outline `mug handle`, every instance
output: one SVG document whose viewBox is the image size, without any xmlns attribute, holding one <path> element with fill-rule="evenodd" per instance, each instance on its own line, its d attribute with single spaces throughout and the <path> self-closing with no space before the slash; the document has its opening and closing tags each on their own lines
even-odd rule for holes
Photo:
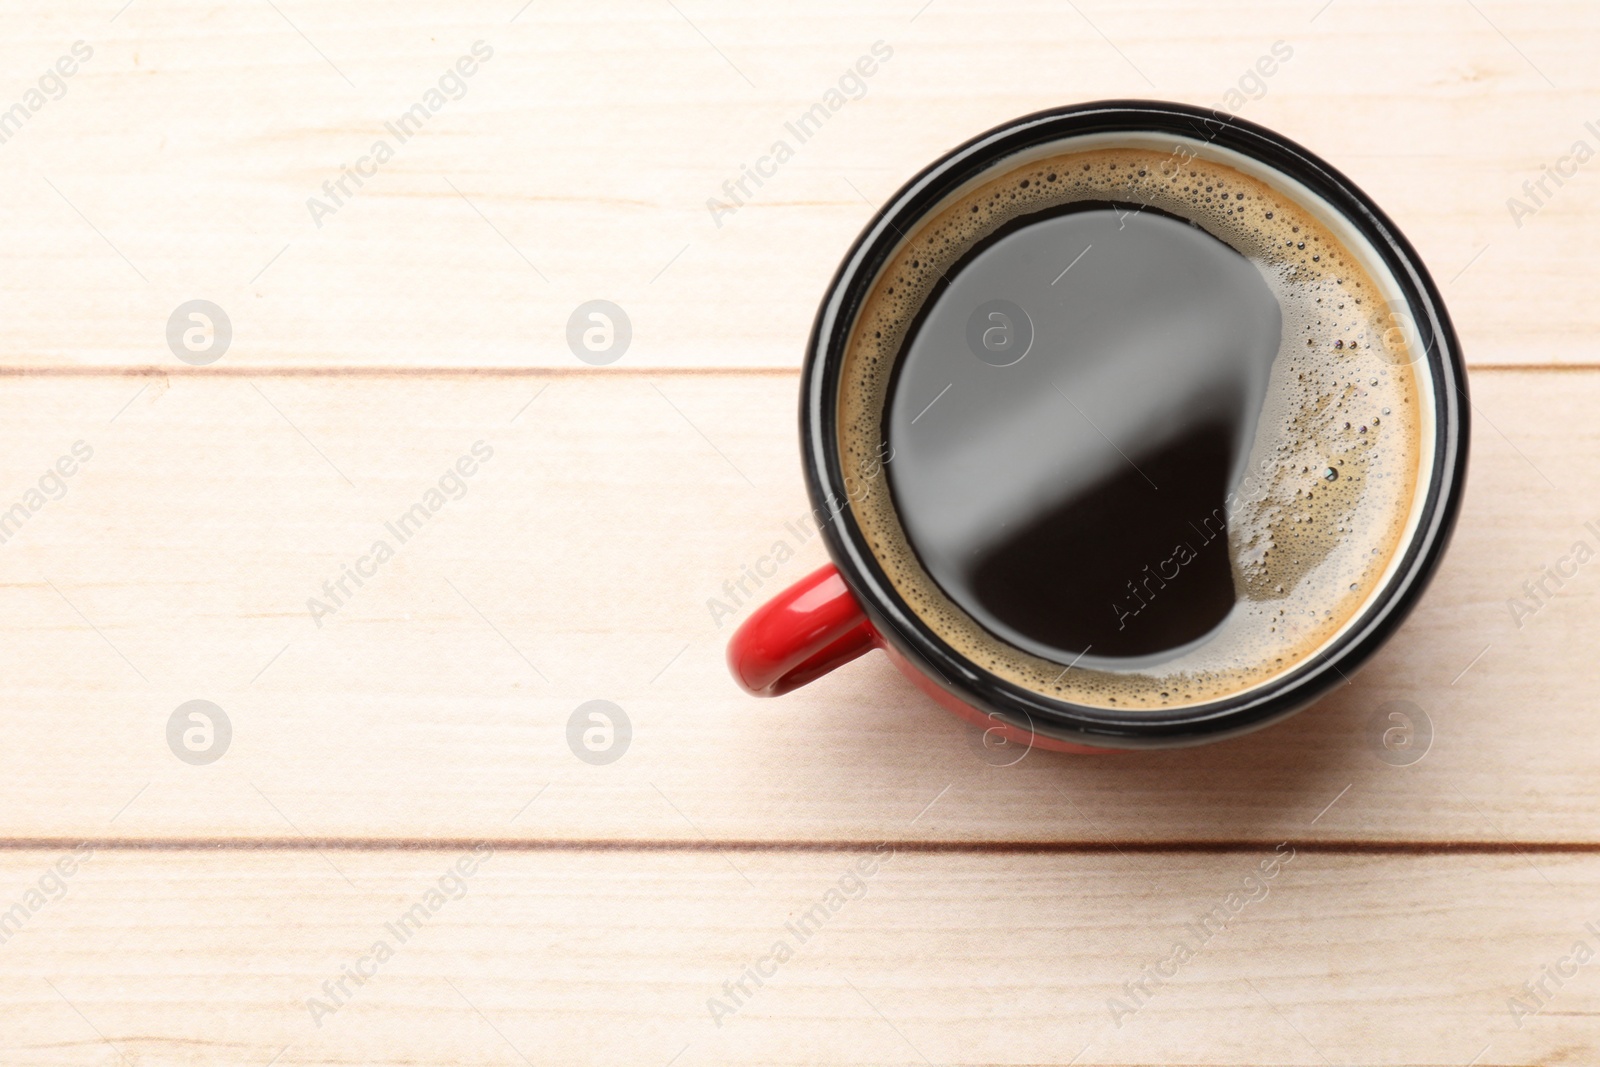
<svg viewBox="0 0 1600 1067">
<path fill-rule="evenodd" d="M 728 644 L 727 659 L 732 675 L 745 691 L 758 696 L 779 696 L 800 687 L 877 647 L 881 641 L 834 565 L 828 564 L 808 575 L 756 610 L 736 631 Z"/>
</svg>

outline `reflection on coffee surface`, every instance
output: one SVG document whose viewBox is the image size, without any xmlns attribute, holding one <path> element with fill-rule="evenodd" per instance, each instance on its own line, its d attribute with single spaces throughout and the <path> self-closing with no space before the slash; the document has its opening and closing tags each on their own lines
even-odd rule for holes
<svg viewBox="0 0 1600 1067">
<path fill-rule="evenodd" d="M 854 513 L 887 576 L 912 609 L 955 649 L 997 674 L 1046 695 L 1102 707 L 1151 708 L 1199 703 L 1245 689 L 1295 665 L 1360 610 L 1398 549 L 1415 493 L 1421 428 L 1411 354 L 1378 288 L 1348 248 L 1290 196 L 1220 162 L 1130 148 L 1073 152 L 1014 167 L 948 204 L 909 236 L 880 274 L 854 325 L 840 384 L 840 447 Z"/>
</svg>

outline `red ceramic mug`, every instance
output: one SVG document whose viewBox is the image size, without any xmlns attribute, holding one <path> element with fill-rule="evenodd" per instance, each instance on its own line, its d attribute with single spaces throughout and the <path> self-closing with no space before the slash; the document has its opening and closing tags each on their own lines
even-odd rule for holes
<svg viewBox="0 0 1600 1067">
<path fill-rule="evenodd" d="M 832 563 L 809 575 L 754 612 L 733 635 L 728 648 L 729 667 L 742 688 L 758 696 L 779 696 L 814 680 L 874 649 L 881 649 L 907 678 L 947 709 L 1011 742 L 1060 751 L 1084 752 L 1189 745 L 1238 734 L 1287 716 L 1343 682 L 1389 637 L 1416 603 L 1441 558 L 1458 512 L 1465 472 L 1468 432 L 1465 375 L 1457 341 L 1436 288 L 1411 246 L 1381 211 L 1345 177 L 1303 148 L 1270 131 L 1222 113 L 1163 103 L 1127 101 L 1083 105 L 1028 116 L 981 135 L 934 163 L 897 192 L 857 239 L 828 289 L 809 342 L 801 390 L 802 455 L 808 488 Z M 855 319 L 880 270 L 920 222 L 978 179 L 1000 171 L 1019 153 L 1072 148 L 1075 139 L 1108 135 L 1170 142 L 1176 154 L 1218 151 L 1280 178 L 1295 198 L 1313 197 L 1358 236 L 1401 295 L 1395 314 L 1404 316 L 1424 420 L 1416 491 L 1406 535 L 1382 581 L 1338 634 L 1275 677 L 1219 699 L 1188 706 L 1137 711 L 1073 703 L 1041 694 L 995 674 L 952 648 L 906 604 L 870 550 L 854 515 L 837 442 L 840 367 Z"/>
</svg>

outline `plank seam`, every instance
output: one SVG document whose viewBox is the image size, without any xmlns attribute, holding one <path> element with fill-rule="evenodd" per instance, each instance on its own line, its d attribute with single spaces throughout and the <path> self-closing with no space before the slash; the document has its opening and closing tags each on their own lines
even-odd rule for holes
<svg viewBox="0 0 1600 1067">
<path fill-rule="evenodd" d="M 96 851 L 189 852 L 193 851 L 352 852 L 455 852 L 486 844 L 501 852 L 839 853 L 884 846 L 898 852 L 938 854 L 1229 854 L 1268 851 L 1285 839 L 1079 841 L 1075 840 L 997 841 L 850 839 L 791 841 L 672 839 L 537 839 L 456 837 L 444 838 L 368 838 L 346 837 L 302 838 L 89 838 L 55 836 L 0 838 L 0 852 L 47 851 L 88 847 Z M 1337 855 L 1435 855 L 1600 854 L 1600 841 L 1410 840 L 1363 841 L 1350 839 L 1300 840 L 1289 838 L 1298 852 Z"/>
</svg>

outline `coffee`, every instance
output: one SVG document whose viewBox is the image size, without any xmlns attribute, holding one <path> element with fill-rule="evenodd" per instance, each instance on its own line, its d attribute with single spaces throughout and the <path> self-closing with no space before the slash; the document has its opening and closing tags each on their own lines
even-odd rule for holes
<svg viewBox="0 0 1600 1067">
<path fill-rule="evenodd" d="M 909 606 L 954 650 L 1001 677 L 1049 697 L 1109 708 L 1163 708 L 1203 703 L 1252 687 L 1300 663 L 1356 616 L 1380 585 L 1404 540 L 1416 496 L 1424 418 L 1410 340 L 1356 246 L 1339 238 L 1312 206 L 1200 146 L 1176 154 L 1124 146 L 1036 156 L 970 185 L 931 214 L 893 253 L 857 315 L 843 365 L 839 396 L 839 452 L 854 515 L 886 576 Z"/>
</svg>

